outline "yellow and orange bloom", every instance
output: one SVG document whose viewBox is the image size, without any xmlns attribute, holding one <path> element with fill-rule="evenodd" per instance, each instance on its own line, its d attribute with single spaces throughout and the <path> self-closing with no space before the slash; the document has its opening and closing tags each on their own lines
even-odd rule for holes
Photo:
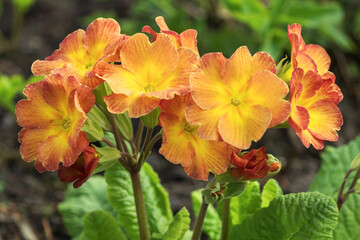
<svg viewBox="0 0 360 240">
<path fill-rule="evenodd" d="M 167 34 L 172 40 L 177 49 L 180 47 L 186 47 L 192 49 L 199 56 L 199 52 L 197 46 L 197 41 L 196 37 L 197 35 L 197 31 L 193 29 L 189 29 L 179 34 L 169 29 L 163 17 L 161 16 L 155 18 L 155 20 L 160 29 L 160 32 L 163 33 Z M 152 42 L 156 40 L 158 33 L 157 33 L 149 26 L 144 26 L 142 30 L 144 32 L 151 34 L 153 37 Z"/>
<path fill-rule="evenodd" d="M 177 164 L 181 164 L 187 174 L 191 177 L 197 179 L 204 180 L 208 179 L 209 172 L 216 174 L 224 173 L 227 169 L 230 163 L 230 150 L 229 145 L 223 142 L 204 140 L 199 137 L 196 130 L 198 126 L 190 125 L 185 116 L 185 109 L 191 99 L 190 94 L 183 96 L 176 96 L 173 100 L 162 100 L 160 108 L 162 112 L 159 117 L 159 122 L 163 129 L 163 141 L 159 152 L 172 163 Z"/>
<path fill-rule="evenodd" d="M 301 35 L 301 25 L 296 23 L 288 26 L 288 37 L 290 41 L 291 45 L 291 67 L 288 74 L 288 78 L 291 78 L 292 71 L 298 67 L 303 69 L 306 72 L 311 70 L 318 73 L 322 75 L 328 72 L 330 66 L 331 60 L 325 49 L 318 45 L 314 44 L 308 44 L 306 45 Z"/>
<path fill-rule="evenodd" d="M 72 76 L 65 78 L 59 74 L 53 74 L 44 78 L 42 81 L 27 85 L 24 92 L 28 99 L 19 101 L 16 107 L 16 113 L 18 124 L 23 128 L 19 134 L 19 140 L 21 144 L 20 152 L 24 160 L 28 162 L 35 161 L 36 168 L 41 172 L 46 170 L 55 171 L 58 167 L 59 163 L 66 167 L 71 166 L 88 145 L 89 141 L 85 133 L 80 130 L 87 119 L 86 114 L 93 106 L 96 101 L 91 89 L 83 85 L 79 84 L 76 78 Z"/>
<path fill-rule="evenodd" d="M 86 182 L 93 172 L 98 164 L 99 158 L 97 154 L 95 149 L 92 147 L 87 147 L 84 151 L 78 158 L 75 162 L 75 163 L 68 167 L 64 167 L 63 165 L 60 165 L 58 173 L 59 180 L 63 182 L 70 183 L 74 181 L 73 187 L 76 188 L 80 187 L 82 184 Z"/>
<path fill-rule="evenodd" d="M 289 124 L 300 138 L 305 147 L 309 147 L 311 143 L 318 150 L 324 148 L 324 140 L 331 141 L 336 141 L 338 138 L 337 132 L 343 124 L 343 121 L 341 113 L 337 107 L 338 103 L 342 100 L 343 96 L 339 88 L 335 83 L 335 76 L 329 72 L 323 75 L 310 71 L 306 72 L 300 68 L 296 68 L 293 73 L 290 84 L 290 100 L 292 109 L 289 120 Z"/>
<path fill-rule="evenodd" d="M 286 101 L 282 99 L 288 92 L 288 88 L 285 82 L 280 79 L 276 76 L 276 67 L 274 62 L 270 55 L 263 52 L 259 52 L 252 56 L 247 47 L 240 47 L 231 57 L 230 59 L 226 59 L 221 53 L 210 53 L 203 56 L 199 70 L 192 75 L 190 79 L 191 91 L 192 97 L 196 104 L 190 104 L 186 111 L 187 117 L 190 124 L 199 125 L 197 132 L 201 138 L 211 140 L 218 140 L 222 139 L 235 147 L 242 149 L 246 149 L 250 147 L 252 141 L 257 141 L 262 137 L 267 128 L 275 126 L 280 123 L 284 122 L 288 117 L 290 112 L 290 104 Z"/>
<path fill-rule="evenodd" d="M 114 93 L 104 98 L 110 112 L 117 113 L 123 113 L 128 110 L 130 117 L 139 117 L 148 113 L 155 108 L 159 106 L 161 99 L 173 99 L 175 94 L 180 95 L 185 95 L 190 91 L 189 80 L 189 75 L 197 69 L 198 56 L 190 49 L 182 47 L 176 48 L 170 38 L 165 34 L 161 33 L 157 35 L 156 41 L 150 43 L 148 37 L 142 33 L 138 33 L 128 39 L 122 49 L 120 55 L 121 61 L 121 65 L 116 65 L 103 62 L 99 62 L 96 67 L 97 76 L 106 81 Z"/>
<path fill-rule="evenodd" d="M 73 75 L 77 78 L 79 82 L 93 89 L 104 81 L 97 77 L 94 68 L 98 62 L 102 61 L 107 62 L 116 61 L 120 61 L 119 57 L 119 53 L 122 46 L 127 37 L 124 35 L 120 34 L 120 27 L 116 21 L 111 19 L 98 18 L 87 27 L 86 31 L 80 29 L 68 35 L 60 44 L 59 49 L 55 50 L 52 55 L 42 60 L 35 61 L 32 66 L 32 71 L 35 76 L 45 76 L 54 73 L 58 73 L 64 75 L 64 76 Z"/>
</svg>

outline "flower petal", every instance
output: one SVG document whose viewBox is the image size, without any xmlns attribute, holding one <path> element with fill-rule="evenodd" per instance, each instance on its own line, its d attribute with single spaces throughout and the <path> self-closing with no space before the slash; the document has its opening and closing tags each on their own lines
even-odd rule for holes
<svg viewBox="0 0 360 240">
<path fill-rule="evenodd" d="M 307 44 L 302 51 L 306 54 L 312 58 L 315 63 L 317 67 L 318 73 L 321 75 L 326 73 L 329 69 L 331 61 L 330 57 L 327 53 L 325 49 L 318 45 L 312 44 Z"/>
<path fill-rule="evenodd" d="M 68 143 L 66 134 L 63 133 L 61 134 L 51 136 L 45 141 L 39 144 L 37 150 L 38 159 L 47 170 L 52 171 L 56 171 L 60 162 L 66 167 L 71 166 L 75 162 L 77 158 L 85 149 L 89 143 L 87 136 L 84 132 L 80 132 L 79 136 L 76 142 L 76 146 L 72 147 Z"/>
<path fill-rule="evenodd" d="M 157 107 L 159 107 L 160 101 L 161 99 L 150 97 L 149 96 L 137 93 L 134 93 L 128 96 L 121 94 L 113 94 L 103 97 L 108 107 L 108 110 L 113 113 L 123 113 L 128 110 L 130 118 L 136 118 L 147 114 Z"/>
<path fill-rule="evenodd" d="M 203 55 L 200 67 L 198 71 L 191 75 L 190 80 L 191 90 L 192 96 L 194 100 L 201 108 L 206 109 L 210 109 L 224 104 L 229 99 L 230 103 L 231 91 L 232 90 L 227 87 L 221 78 L 221 69 L 227 60 L 221 53 L 211 53 Z"/>
<path fill-rule="evenodd" d="M 193 125 L 198 125 L 197 132 L 200 137 L 206 140 L 221 140 L 221 137 L 218 131 L 218 122 L 219 118 L 224 112 L 222 107 L 217 107 L 213 109 L 208 110 L 204 110 L 197 105 L 193 100 L 190 100 L 189 104 L 186 109 L 186 117 L 189 123 Z"/>
<path fill-rule="evenodd" d="M 285 121 L 288 117 L 290 113 L 291 108 L 290 103 L 282 98 L 286 96 L 289 90 L 285 82 L 283 81 L 274 74 L 267 70 L 261 70 L 263 71 L 258 71 L 251 76 L 246 89 L 247 98 L 244 100 L 244 104 L 260 105 L 269 109 L 272 115 L 272 119 L 269 127 L 275 126 Z"/>
<path fill-rule="evenodd" d="M 252 141 L 257 141 L 261 138 L 268 127 L 271 121 L 271 113 L 269 109 L 258 105 L 254 105 L 252 106 L 248 106 L 234 107 L 228 108 L 225 114 L 220 117 L 218 126 L 219 132 L 223 140 L 228 143 L 238 148 L 245 149 L 249 148 Z"/>
<path fill-rule="evenodd" d="M 310 117 L 310 122 L 308 128 L 309 132 L 315 137 L 322 140 L 334 141 L 338 141 L 338 135 L 336 131 L 340 130 L 343 123 L 343 121 L 341 113 L 334 103 L 329 102 L 320 101 L 314 104 L 308 109 Z"/>
<path fill-rule="evenodd" d="M 197 38 L 196 40 L 197 32 L 197 31 L 193 29 L 189 29 L 187 30 L 186 30 L 180 34 L 180 38 L 181 46 L 189 48 L 194 51 L 198 56 L 199 54 L 197 44 Z"/>
<path fill-rule="evenodd" d="M 133 73 L 127 69 L 122 66 L 107 63 L 103 62 L 99 62 L 96 66 L 95 71 L 98 77 L 102 79 L 107 82 L 110 86 L 113 92 L 117 94 L 124 94 L 129 95 L 137 91 L 143 91 L 143 83 L 141 83 L 136 74 Z"/>
<path fill-rule="evenodd" d="M 246 87 L 250 71 L 252 67 L 251 65 L 252 61 L 252 57 L 247 47 L 243 46 L 238 48 L 235 52 L 223 66 L 221 74 L 222 78 L 226 85 L 233 89 L 233 92 L 236 93 L 242 92 Z"/>
</svg>

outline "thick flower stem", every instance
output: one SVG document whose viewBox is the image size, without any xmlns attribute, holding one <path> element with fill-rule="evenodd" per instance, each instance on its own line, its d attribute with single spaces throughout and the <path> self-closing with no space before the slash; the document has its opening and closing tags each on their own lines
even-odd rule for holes
<svg viewBox="0 0 360 240">
<path fill-rule="evenodd" d="M 199 240 L 201 235 L 203 223 L 204 223 L 205 218 L 208 207 L 208 205 L 203 198 L 202 204 L 199 211 L 198 217 L 197 217 L 193 231 L 193 233 L 192 240 Z"/>
<path fill-rule="evenodd" d="M 139 172 L 134 171 L 130 172 L 132 183 L 134 196 L 137 215 L 138 225 L 139 226 L 140 238 L 142 240 L 146 240 L 150 239 L 150 237 L 147 219 L 146 214 L 145 204 L 142 191 L 140 176 Z"/>
<path fill-rule="evenodd" d="M 228 238 L 229 220 L 230 206 L 231 198 L 227 198 L 223 200 L 222 217 L 222 225 L 221 240 L 227 240 Z"/>
</svg>

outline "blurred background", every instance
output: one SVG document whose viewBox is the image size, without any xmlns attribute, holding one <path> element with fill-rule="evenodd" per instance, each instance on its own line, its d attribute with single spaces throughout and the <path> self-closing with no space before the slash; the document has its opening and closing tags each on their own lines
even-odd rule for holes
<svg viewBox="0 0 360 240">
<path fill-rule="evenodd" d="M 17 134 L 19 130 L 14 113 L 15 103 L 23 97 L 22 90 L 26 84 L 40 79 L 31 75 L 30 66 L 37 59 L 43 59 L 51 54 L 68 34 L 80 28 L 85 29 L 88 24 L 98 17 L 111 17 L 118 21 L 124 34 L 131 35 L 140 31 L 144 25 L 148 25 L 158 32 L 158 28 L 154 20 L 156 16 L 164 16 L 169 28 L 179 33 L 192 27 L 198 31 L 198 46 L 201 55 L 210 52 L 223 52 L 227 58 L 240 46 L 247 45 L 253 55 L 256 51 L 268 51 L 277 62 L 290 54 L 290 44 L 287 37 L 287 25 L 297 22 L 303 26 L 303 37 L 306 43 L 319 44 L 327 50 L 332 60 L 330 70 L 335 73 L 339 85 L 344 95 L 343 101 L 339 105 L 345 122 L 339 134 L 339 141 L 335 143 L 326 143 L 326 145 L 339 145 L 349 142 L 359 134 L 360 122 L 360 1 L 354 0 L 157 0 L 0 0 L 0 239 L 69 239 L 56 206 L 63 200 L 66 186 L 57 179 L 57 173 L 38 173 L 32 165 L 21 160 L 18 150 Z M 312 148 L 306 149 L 291 129 L 269 129 L 262 140 L 251 147 L 265 146 L 267 152 L 276 156 L 282 161 L 283 169 L 276 177 L 285 193 L 306 191 L 320 165 L 319 152 Z M 180 166 L 172 165 L 155 152 L 149 160 L 159 174 L 162 182 L 169 193 L 173 210 L 177 211 L 184 205 L 191 211 L 190 192 L 206 183 L 189 179 Z"/>
</svg>

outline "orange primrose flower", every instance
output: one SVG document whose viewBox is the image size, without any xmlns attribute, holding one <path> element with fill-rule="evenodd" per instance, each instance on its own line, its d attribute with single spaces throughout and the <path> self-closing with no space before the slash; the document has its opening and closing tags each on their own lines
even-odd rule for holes
<svg viewBox="0 0 360 240">
<path fill-rule="evenodd" d="M 204 140 L 199 137 L 196 130 L 197 126 L 189 124 L 185 116 L 185 109 L 189 101 L 192 101 L 190 94 L 183 96 L 175 96 L 175 98 L 171 100 L 162 100 L 160 105 L 161 113 L 159 117 L 159 122 L 163 129 L 163 138 L 162 145 L 159 151 L 161 154 L 171 162 L 175 164 L 181 164 L 187 174 L 191 177 L 197 179 L 204 180 L 208 179 L 209 172 L 216 174 L 220 174 L 225 172 L 230 164 L 229 145 L 223 142 Z"/>
<path fill-rule="evenodd" d="M 236 178 L 242 178 L 242 180 L 247 180 L 258 179 L 266 177 L 270 170 L 270 166 L 267 165 L 268 157 L 265 151 L 264 146 L 258 149 L 254 149 L 247 153 L 239 157 L 235 152 L 232 153 L 231 158 L 231 164 L 235 166 L 229 171 L 231 175 Z M 275 166 L 276 165 L 272 166 L 272 170 L 275 171 L 278 169 L 279 165 Z"/>
<path fill-rule="evenodd" d="M 66 167 L 71 166 L 88 145 L 89 141 L 85 133 L 80 130 L 87 119 L 85 114 L 90 111 L 95 102 L 95 98 L 90 88 L 79 84 L 75 77 L 71 76 L 65 78 L 59 74 L 51 74 L 40 81 L 26 86 L 24 93 L 28 98 L 18 102 L 16 106 L 16 114 L 18 123 L 23 129 L 19 132 L 20 152 L 23 159 L 28 162 L 35 161 L 36 168 L 41 172 L 46 170 L 55 171 L 61 162 Z"/>
<path fill-rule="evenodd" d="M 170 38 L 165 34 L 161 33 L 157 35 L 157 40 L 150 44 L 148 37 L 144 33 L 139 33 L 134 35 L 127 40 L 120 53 L 121 61 L 121 65 L 117 65 L 100 62 L 96 65 L 97 71 L 97 75 L 108 83 L 114 93 L 104 98 L 110 112 L 117 113 L 122 113 L 128 110 L 130 117 L 137 117 L 145 115 L 155 108 L 158 107 L 161 99 L 172 99 L 174 94 L 183 95 L 190 91 L 189 80 L 189 75 L 197 69 L 198 56 L 192 50 L 182 47 L 176 49 Z"/>
<path fill-rule="evenodd" d="M 318 45 L 310 44 L 306 45 L 301 35 L 301 25 L 296 23 L 288 26 L 288 37 L 290 41 L 291 45 L 291 67 L 288 78 L 290 78 L 293 70 L 298 67 L 302 68 L 306 72 L 310 70 L 318 73 L 322 75 L 328 72 L 330 66 L 331 60 L 325 49 Z"/>
<path fill-rule="evenodd" d="M 268 53 L 258 52 L 252 57 L 247 47 L 240 47 L 236 51 L 228 60 L 220 53 L 210 53 L 203 56 L 199 70 L 192 75 L 190 79 L 191 91 L 192 96 L 196 104 L 190 104 L 186 111 L 187 117 L 190 124 L 199 125 L 197 132 L 201 138 L 211 140 L 217 140 L 221 139 L 237 148 L 246 149 L 250 147 L 252 141 L 257 141 L 262 137 L 267 128 L 275 126 L 280 123 L 284 122 L 288 117 L 290 112 L 290 104 L 286 101 L 282 99 L 288 92 L 288 88 L 285 82 L 280 79 L 276 76 L 276 67 L 274 61 Z"/>
<path fill-rule="evenodd" d="M 61 182 L 71 183 L 71 182 L 75 181 L 73 185 L 74 189 L 79 187 L 84 183 L 86 182 L 93 172 L 98 164 L 99 158 L 97 154 L 95 149 L 92 147 L 88 146 L 75 162 L 75 163 L 68 167 L 64 167 L 63 165 L 60 165 L 58 173 L 58 176 Z"/>
<path fill-rule="evenodd" d="M 197 35 L 197 31 L 193 29 L 189 29 L 179 34 L 169 29 L 163 17 L 159 16 L 154 19 L 155 20 L 160 29 L 160 32 L 163 33 L 167 34 L 172 40 L 176 48 L 182 47 L 186 47 L 192 49 L 199 57 L 199 52 L 197 46 L 197 41 L 196 37 Z M 143 27 L 142 31 L 151 34 L 153 37 L 152 42 L 156 40 L 158 33 L 155 32 L 151 27 L 147 25 Z"/>
<path fill-rule="evenodd" d="M 300 138 L 305 147 L 309 147 L 311 143 L 315 149 L 322 149 L 324 146 L 324 140 L 332 141 L 336 141 L 338 138 L 337 132 L 343 124 L 343 121 L 341 113 L 337 107 L 338 103 L 342 100 L 343 96 L 339 88 L 335 83 L 335 76 L 329 72 L 323 75 L 310 71 L 306 72 L 300 68 L 296 68 L 293 73 L 290 84 L 290 100 L 292 108 L 290 117 L 289 118 L 289 124 Z"/>
<path fill-rule="evenodd" d="M 121 61 L 118 58 L 120 50 L 126 38 L 125 35 L 120 35 L 120 27 L 116 21 L 112 19 L 99 18 L 89 24 L 85 32 L 81 29 L 75 31 L 67 36 L 60 44 L 59 49 L 55 50 L 52 55 L 42 60 L 35 61 L 32 66 L 32 71 L 34 75 L 39 76 L 49 75 L 51 73 L 59 73 L 65 75 L 73 75 L 77 78 L 79 82 L 93 89 L 104 81 L 97 77 L 93 67 L 100 61 L 110 62 L 113 61 Z"/>
</svg>

